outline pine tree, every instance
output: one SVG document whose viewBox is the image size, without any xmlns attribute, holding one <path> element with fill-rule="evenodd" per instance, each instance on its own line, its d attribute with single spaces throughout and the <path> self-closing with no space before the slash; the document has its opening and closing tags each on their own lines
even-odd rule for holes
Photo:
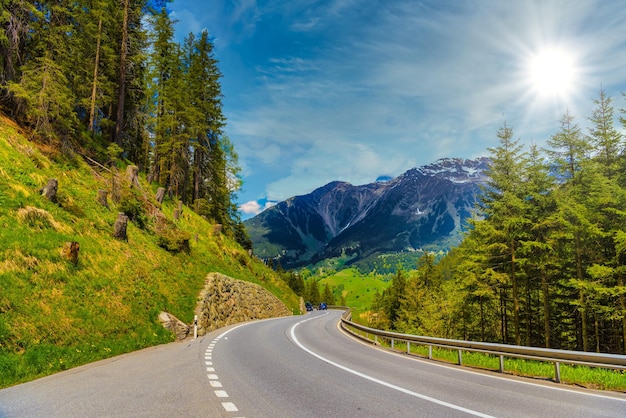
<svg viewBox="0 0 626 418">
<path fill-rule="evenodd" d="M 547 151 L 555 162 L 557 172 L 561 177 L 560 185 L 555 191 L 555 198 L 559 204 L 558 209 L 553 218 L 556 226 L 553 236 L 558 246 L 557 250 L 561 260 L 562 290 L 564 299 L 575 307 L 578 314 L 577 323 L 581 336 L 578 340 L 581 344 L 576 347 L 587 351 L 589 346 L 588 325 L 588 300 L 587 283 L 589 278 L 586 271 L 598 231 L 591 220 L 591 214 L 588 202 L 593 175 L 589 155 L 592 148 L 582 135 L 572 116 L 566 113 L 561 121 L 561 129 L 546 142 L 552 148 Z M 560 320 L 564 324 L 570 323 L 567 317 Z M 566 334 L 578 334 L 567 329 Z"/>
<path fill-rule="evenodd" d="M 76 128 L 77 119 L 72 106 L 76 101 L 66 75 L 70 72 L 69 60 L 72 35 L 76 30 L 71 24 L 72 8 L 63 1 L 42 3 L 39 13 L 40 19 L 31 22 L 31 27 L 34 32 L 29 41 L 31 58 L 21 67 L 21 80 L 8 83 L 9 90 L 15 97 L 23 111 L 24 122 L 32 126 L 37 134 L 49 141 L 60 138 L 63 147 L 68 147 L 70 139 Z"/>
<path fill-rule="evenodd" d="M 472 339 L 476 338 L 482 341 L 504 341 L 507 333 L 506 326 L 506 315 L 502 313 L 500 296 L 508 280 L 506 273 L 500 271 L 492 263 L 495 254 L 500 253 L 500 246 L 490 244 L 492 237 L 496 232 L 491 224 L 486 220 L 475 219 L 470 222 L 470 229 L 459 248 L 459 262 L 455 270 L 459 288 L 463 293 L 460 310 L 461 311 L 462 335 L 464 339 Z"/>
<path fill-rule="evenodd" d="M 26 61 L 25 56 L 26 45 L 31 31 L 31 23 L 33 18 L 42 19 L 42 15 L 31 2 L 18 1 L 14 0 L 0 0 L 0 92 L 5 91 L 6 83 L 14 81 L 20 76 L 19 65 Z M 5 94 L 0 94 L 0 104 L 5 104 L 4 108 L 11 111 L 10 100 Z"/>
<path fill-rule="evenodd" d="M 335 303 L 334 297 L 330 286 L 327 282 L 324 286 L 324 289 L 322 295 L 322 301 L 326 302 L 329 305 L 334 305 Z"/>
<path fill-rule="evenodd" d="M 597 215 L 592 219 L 599 231 L 597 253 L 594 257 L 594 263 L 589 269 L 589 274 L 596 284 L 594 288 L 594 297 L 597 301 L 597 310 L 604 314 L 596 313 L 595 329 L 596 351 L 600 351 L 600 332 L 599 327 L 614 320 L 621 320 L 622 329 L 626 328 L 626 320 L 623 315 L 623 274 L 625 267 L 617 249 L 616 240 L 618 235 L 626 226 L 626 213 L 624 209 L 626 202 L 626 190 L 619 185 L 619 163 L 624 151 L 623 136 L 614 128 L 614 111 L 611 98 L 601 89 L 598 99 L 594 100 L 596 106 L 590 119 L 589 142 L 594 146 L 594 180 L 591 181 L 590 196 L 591 211 Z M 610 349 L 625 352 L 624 341 L 606 341 L 602 342 Z"/>
<path fill-rule="evenodd" d="M 153 115 L 149 125 L 153 137 L 154 145 L 152 151 L 150 179 L 154 180 L 165 186 L 171 194 L 172 190 L 167 183 L 171 156 L 168 152 L 172 149 L 169 138 L 171 133 L 175 131 L 175 127 L 172 114 L 174 110 L 167 93 L 173 91 L 170 87 L 173 68 L 177 65 L 176 46 L 172 43 L 173 33 L 173 25 L 165 9 L 151 16 L 151 23 L 152 29 L 150 42 L 152 51 L 149 58 L 148 91 L 148 98 L 151 99 L 146 110 L 147 113 Z"/>
<path fill-rule="evenodd" d="M 526 345 L 540 344 L 533 340 L 533 334 L 543 335 L 543 343 L 546 348 L 550 348 L 551 322 L 551 307 L 552 289 L 559 273 L 558 262 L 554 256 L 554 243 L 551 235 L 556 225 L 553 216 L 557 209 L 557 203 L 553 193 L 556 186 L 554 177 L 550 175 L 549 168 L 537 146 L 533 144 L 529 150 L 525 184 L 526 194 L 526 213 L 530 226 L 527 238 L 521 242 L 520 251 L 527 261 L 523 267 L 525 271 L 527 296 L 526 297 Z M 541 307 L 535 309 L 540 311 L 543 321 L 543 330 L 535 332 L 532 328 L 532 319 L 536 316 L 532 304 L 532 297 L 535 292 L 540 292 L 542 301 Z"/>
<path fill-rule="evenodd" d="M 525 240 L 529 225 L 529 221 L 525 216 L 526 211 L 525 192 L 523 188 L 524 172 L 526 157 L 518 140 L 513 140 L 513 130 L 505 124 L 496 132 L 500 143 L 498 147 L 489 149 L 491 156 L 491 163 L 487 173 L 489 180 L 480 200 L 481 208 L 485 216 L 486 222 L 492 226 L 494 232 L 488 245 L 493 249 L 492 254 L 491 266 L 495 271 L 505 273 L 511 288 L 511 296 L 513 304 L 513 311 L 514 341 L 518 346 L 521 342 L 520 317 L 520 304 L 519 283 L 521 272 L 519 268 L 519 254 L 520 241 Z M 506 316 L 506 289 L 501 289 L 503 313 Z M 507 329 L 502 337 L 507 341 Z M 502 319 L 506 324 L 506 318 Z"/>
</svg>

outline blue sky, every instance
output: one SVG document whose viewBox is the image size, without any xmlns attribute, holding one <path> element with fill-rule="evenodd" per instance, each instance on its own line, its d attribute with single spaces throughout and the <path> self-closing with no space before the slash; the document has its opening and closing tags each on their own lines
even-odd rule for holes
<svg viewBox="0 0 626 418">
<path fill-rule="evenodd" d="M 497 146 L 496 130 L 506 121 L 523 143 L 542 145 L 559 127 L 559 121 L 567 108 L 584 130 L 601 87 L 613 98 L 617 116 L 626 103 L 622 93 L 626 91 L 626 8 L 623 1 L 594 0 L 422 0 L 176 0 L 169 5 L 176 23 L 176 38 L 181 42 L 186 34 L 207 29 L 214 40 L 216 57 L 222 74 L 223 110 L 228 122 L 226 132 L 238 152 L 244 185 L 238 194 L 244 220 L 263 209 L 264 205 L 307 193 L 336 179 L 357 185 L 369 183 L 383 176 L 394 176 L 444 157 L 471 158 L 488 155 L 487 147 Z M 562 74 L 544 84 L 532 77 L 535 59 L 549 55 L 545 71 L 556 68 Z M 552 92 L 552 84 L 561 86 Z"/>
</svg>

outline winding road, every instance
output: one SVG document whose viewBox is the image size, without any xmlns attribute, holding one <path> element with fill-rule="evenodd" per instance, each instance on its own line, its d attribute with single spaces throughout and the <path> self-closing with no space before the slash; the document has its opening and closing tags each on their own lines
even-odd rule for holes
<svg viewBox="0 0 626 418">
<path fill-rule="evenodd" d="M 94 363 L 0 391 L 0 417 L 305 417 L 563 417 L 626 417 L 626 394 L 586 390 L 539 380 L 507 377 L 494 373 L 476 371 L 381 350 L 347 336 L 337 327 L 341 311 L 328 310 L 299 316 L 259 321 L 224 328 L 198 339 L 164 345 Z"/>
</svg>

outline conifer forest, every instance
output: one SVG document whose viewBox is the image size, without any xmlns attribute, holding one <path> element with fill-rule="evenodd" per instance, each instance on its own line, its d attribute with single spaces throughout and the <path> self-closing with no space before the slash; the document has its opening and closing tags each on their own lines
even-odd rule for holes
<svg viewBox="0 0 626 418">
<path fill-rule="evenodd" d="M 238 238 L 244 246 L 249 245 L 234 202 L 235 193 L 240 185 L 237 156 L 230 141 L 223 131 L 226 121 L 222 111 L 221 74 L 213 52 L 213 41 L 207 31 L 197 34 L 189 33 L 181 44 L 174 40 L 174 24 L 166 9 L 167 1 L 128 0 L 32 1 L 1 0 L 0 24 L 0 106 L 3 112 L 28 129 L 32 138 L 63 151 L 80 155 L 105 166 L 111 166 L 119 159 L 135 164 L 150 182 L 162 185 L 168 196 L 179 199 Z"/>
</svg>

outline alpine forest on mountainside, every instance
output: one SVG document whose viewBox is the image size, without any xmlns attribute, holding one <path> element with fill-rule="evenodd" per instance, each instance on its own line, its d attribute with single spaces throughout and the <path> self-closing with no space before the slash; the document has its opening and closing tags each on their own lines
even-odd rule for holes
<svg viewBox="0 0 626 418">
<path fill-rule="evenodd" d="M 545 150 L 533 145 L 526 150 L 506 123 L 497 131 L 499 146 L 489 149 L 491 162 L 487 175 L 489 180 L 483 187 L 477 210 L 478 216 L 472 220 L 461 245 L 453 250 L 436 265 L 433 254 L 426 254 L 419 260 L 417 270 L 410 272 L 398 271 L 389 287 L 375 296 L 370 317 L 371 325 L 415 334 L 574 350 L 626 353 L 626 158 L 623 136 L 615 126 L 613 100 L 601 90 L 588 121 L 589 128 L 583 131 L 568 112 L 562 117 L 559 129 L 547 140 Z M 625 110 L 621 110 L 620 124 L 626 126 Z"/>
<path fill-rule="evenodd" d="M 197 35 L 189 33 L 182 45 L 173 42 L 174 33 L 173 24 L 165 8 L 167 1 L 130 0 L 44 1 L 32 2 L 1 0 L 0 22 L 0 104 L 2 111 L 30 130 L 32 138 L 68 153 L 77 153 L 106 166 L 120 158 L 136 164 L 149 181 L 163 186 L 168 196 L 177 198 L 211 221 L 222 224 L 225 232 L 232 235 L 245 247 L 251 247 L 234 203 L 234 194 L 240 185 L 237 156 L 223 129 L 226 122 L 222 112 L 220 78 L 221 74 L 213 54 L 213 43 L 206 30 Z"/>
</svg>

